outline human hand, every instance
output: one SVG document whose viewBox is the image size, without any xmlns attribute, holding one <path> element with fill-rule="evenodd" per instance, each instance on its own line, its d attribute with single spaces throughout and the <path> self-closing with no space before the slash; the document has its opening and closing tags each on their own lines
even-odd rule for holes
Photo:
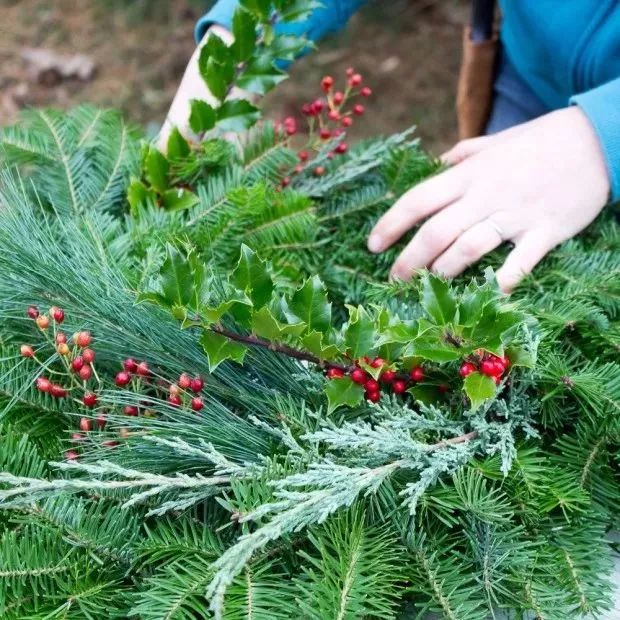
<svg viewBox="0 0 620 620">
<path fill-rule="evenodd" d="M 428 218 L 396 260 L 390 276 L 400 279 L 409 279 L 417 269 L 427 267 L 448 277 L 455 276 L 507 240 L 516 244 L 497 273 L 498 284 L 508 293 L 555 246 L 577 234 L 592 222 L 607 203 L 610 189 L 609 176 L 598 139 L 588 119 L 577 106 L 550 113 L 532 121 L 493 135 L 462 141 L 441 158 L 452 167 L 408 191 L 378 220 L 368 240 L 369 251 L 382 252 L 422 219 Z"/>
<path fill-rule="evenodd" d="M 162 128 L 156 140 L 157 148 L 163 152 L 166 150 L 168 139 L 173 128 L 176 127 L 184 137 L 191 139 L 195 137 L 189 125 L 189 120 L 192 100 L 197 99 L 205 101 L 216 108 L 219 103 L 209 90 L 204 80 L 200 74 L 198 62 L 201 50 L 210 36 L 215 35 L 222 39 L 227 45 L 231 45 L 234 39 L 231 32 L 221 26 L 213 25 L 209 29 L 191 57 Z"/>
</svg>

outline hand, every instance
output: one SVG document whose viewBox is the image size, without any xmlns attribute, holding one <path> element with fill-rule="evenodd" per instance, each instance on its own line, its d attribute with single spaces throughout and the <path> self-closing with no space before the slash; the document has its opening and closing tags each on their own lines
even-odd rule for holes
<svg viewBox="0 0 620 620">
<path fill-rule="evenodd" d="M 209 90 L 199 71 L 198 61 L 201 50 L 210 35 L 217 35 L 229 46 L 233 41 L 233 35 L 223 27 L 212 25 L 192 56 L 189 62 L 165 121 L 156 141 L 156 145 L 162 152 L 166 151 L 168 139 L 173 128 L 177 127 L 183 136 L 190 139 L 196 138 L 190 128 L 189 121 L 191 106 L 191 100 L 196 99 L 203 100 L 216 108 L 218 103 Z"/>
<path fill-rule="evenodd" d="M 588 119 L 578 107 L 572 106 L 491 136 L 462 141 L 442 157 L 452 167 L 408 191 L 380 219 L 373 229 L 368 241 L 369 250 L 380 253 L 398 240 L 406 231 L 425 218 L 429 218 L 419 229 L 392 266 L 391 277 L 408 280 L 417 269 L 427 267 L 448 277 L 456 275 L 504 242 L 511 241 L 515 246 L 496 275 L 502 289 L 508 292 L 555 246 L 577 234 L 592 222 L 608 201 L 610 181 L 598 139 Z"/>
</svg>

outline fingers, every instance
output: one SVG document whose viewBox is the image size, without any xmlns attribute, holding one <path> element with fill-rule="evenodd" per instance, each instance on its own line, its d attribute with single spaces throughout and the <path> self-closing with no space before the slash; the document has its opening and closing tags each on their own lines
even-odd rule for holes
<svg viewBox="0 0 620 620">
<path fill-rule="evenodd" d="M 540 229 L 525 234 L 517 243 L 514 249 L 508 256 L 502 267 L 498 270 L 496 275 L 500 288 L 505 292 L 510 292 L 520 281 L 524 277 L 529 274 L 538 263 L 555 245 L 550 239 L 548 233 Z"/>
<path fill-rule="evenodd" d="M 476 138 L 461 140 L 449 150 L 440 156 L 441 161 L 447 165 L 455 165 L 461 162 L 470 156 L 478 152 L 488 145 L 489 141 L 493 140 L 493 136 L 485 136 Z"/>
<path fill-rule="evenodd" d="M 462 196 L 464 192 L 466 175 L 461 168 L 457 167 L 446 171 L 418 185 L 404 194 L 379 220 L 371 232 L 368 241 L 368 249 L 372 252 L 378 253 L 388 248 L 413 226 L 422 219 L 442 209 Z"/>
<path fill-rule="evenodd" d="M 425 223 L 418 231 L 396 260 L 391 271 L 391 276 L 403 280 L 409 279 L 416 270 L 429 266 L 458 238 L 478 221 L 485 217 L 485 213 L 475 208 L 467 201 L 463 200 L 457 202 L 443 210 Z"/>
<path fill-rule="evenodd" d="M 487 219 L 476 224 L 462 234 L 433 264 L 432 270 L 446 277 L 453 277 L 459 274 L 472 264 L 499 246 L 503 241 L 502 237 L 497 229 Z"/>
</svg>

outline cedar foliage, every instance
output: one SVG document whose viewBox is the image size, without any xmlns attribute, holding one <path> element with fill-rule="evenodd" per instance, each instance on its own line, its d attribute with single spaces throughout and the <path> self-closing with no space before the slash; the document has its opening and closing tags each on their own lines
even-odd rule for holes
<svg viewBox="0 0 620 620">
<path fill-rule="evenodd" d="M 610 606 L 611 529 L 619 527 L 618 445 L 620 394 L 620 230 L 611 208 L 582 235 L 554 250 L 506 304 L 488 283 L 471 286 L 469 273 L 451 288 L 427 276 L 413 285 L 383 284 L 396 249 L 377 258 L 365 252 L 365 238 L 377 216 L 408 188 L 439 169 L 407 133 L 362 143 L 329 164 L 322 178 L 304 172 L 283 192 L 273 186 L 295 161 L 295 154 L 271 124 L 259 125 L 235 146 L 213 137 L 191 151 L 176 133 L 165 161 L 114 113 L 84 107 L 69 113 L 29 112 L 18 127 L 2 130 L 0 297 L 2 356 L 0 363 L 0 612 L 1 618 L 256 618 L 415 618 L 431 610 L 451 620 L 483 620 L 505 609 L 519 617 L 530 612 L 542 620 L 595 616 Z M 318 275 L 333 306 L 326 334 L 345 334 L 351 329 L 345 304 L 362 306 L 376 320 L 378 301 L 396 322 L 427 317 L 430 290 L 462 304 L 468 293 L 503 313 L 514 313 L 521 345 L 536 358 L 534 366 L 515 367 L 504 387 L 472 409 L 455 378 L 459 356 L 438 362 L 439 340 L 431 348 L 431 366 L 453 389 L 440 397 L 435 382 L 409 396 L 328 409 L 325 379 L 316 368 L 269 350 L 249 347 L 240 366 L 227 357 L 213 370 L 213 353 L 199 342 L 209 325 L 180 326 L 178 309 L 152 302 L 173 255 L 204 273 L 210 306 L 257 290 L 230 291 L 242 243 L 270 263 L 256 262 L 272 282 L 274 298 L 287 299 Z M 66 310 L 67 330 L 90 329 L 95 336 L 98 372 L 104 377 L 100 396 L 109 414 L 106 430 L 93 432 L 77 462 L 61 462 L 78 417 L 91 415 L 75 400 L 55 401 L 33 388 L 39 367 L 18 355 L 19 344 L 36 339 L 34 326 L 23 317 L 26 305 L 55 305 Z M 170 381 L 184 371 L 206 376 L 205 407 L 199 416 L 158 399 L 150 403 L 154 417 L 125 418 L 121 409 L 138 397 L 130 391 L 114 389 L 111 379 L 126 356 L 145 359 Z M 253 33 L 260 20 L 259 4 L 247 4 L 253 28 L 244 14 L 237 26 Z M 222 314 L 225 327 L 246 335 L 243 318 Z M 111 437 L 121 442 L 114 450 L 103 444 Z M 449 442 L 467 433 L 476 433 L 468 441 Z M 219 117 L 199 108 L 203 120 Z M 371 338 L 368 355 L 381 349 Z M 274 86 L 275 77 L 254 80 Z"/>
</svg>

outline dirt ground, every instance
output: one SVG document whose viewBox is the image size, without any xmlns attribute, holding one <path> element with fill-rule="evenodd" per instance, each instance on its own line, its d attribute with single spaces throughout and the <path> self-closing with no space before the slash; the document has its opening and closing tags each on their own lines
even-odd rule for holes
<svg viewBox="0 0 620 620">
<path fill-rule="evenodd" d="M 24 106 L 53 106 L 68 107 L 83 102 L 121 108 L 128 118 L 147 127 L 154 134 L 165 115 L 194 44 L 192 34 L 194 22 L 210 3 L 194 0 L 0 0 L 0 124 L 12 123 Z M 354 137 L 395 132 L 416 123 L 427 148 L 436 153 L 450 145 L 455 138 L 454 93 L 460 53 L 460 30 L 467 13 L 465 0 L 375 0 L 358 13 L 343 32 L 321 43 L 319 50 L 295 63 L 291 78 L 269 97 L 267 108 L 269 116 L 279 118 L 295 111 L 301 103 L 316 96 L 322 74 L 343 75 L 346 67 L 354 65 L 376 93 L 368 104 L 368 116 L 355 128 Z M 84 55 L 84 58 L 55 60 L 50 54 Z"/>
</svg>

